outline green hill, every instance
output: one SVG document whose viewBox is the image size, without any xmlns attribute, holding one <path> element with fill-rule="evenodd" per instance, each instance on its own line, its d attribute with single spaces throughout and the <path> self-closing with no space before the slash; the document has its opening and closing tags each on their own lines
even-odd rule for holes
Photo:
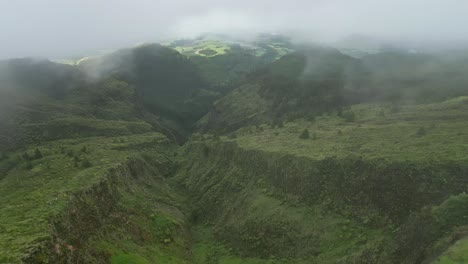
<svg viewBox="0 0 468 264">
<path fill-rule="evenodd" d="M 197 264 L 376 263 L 390 264 L 465 263 L 468 228 L 468 154 L 468 81 L 466 77 L 467 61 L 463 55 L 433 54 L 416 54 L 393 50 L 355 58 L 331 48 L 308 45 L 294 47 L 280 36 L 264 35 L 249 44 L 220 39 L 181 40 L 167 45 L 148 44 L 84 60 L 77 64 L 68 65 L 33 59 L 0 61 L 0 243 L 0 263 L 193 263 Z"/>
</svg>

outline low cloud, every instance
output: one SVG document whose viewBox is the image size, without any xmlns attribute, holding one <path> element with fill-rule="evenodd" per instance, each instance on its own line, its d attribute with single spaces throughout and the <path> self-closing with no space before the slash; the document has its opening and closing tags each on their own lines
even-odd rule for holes
<svg viewBox="0 0 468 264">
<path fill-rule="evenodd" d="M 386 41 L 422 47 L 447 47 L 463 45 L 468 42 L 468 15 L 468 2 L 459 0 L 358 0 L 354 1 L 342 0 L 292 0 L 288 1 L 244 0 L 233 1 L 221 0 L 170 0 L 153 1 L 147 0 L 116 0 L 112 1 L 78 0 L 46 0 L 40 1 L 18 0 L 12 1 L 0 0 L 0 31 L 2 35 L 2 47 L 0 51 L 0 58 L 35 56 L 57 58 L 86 55 L 104 49 L 112 49 L 130 46 L 138 43 L 160 41 L 170 38 L 181 37 L 193 37 L 206 32 L 229 34 L 241 37 L 249 37 L 259 32 L 288 33 L 302 40 L 318 42 L 333 42 L 352 34 L 361 34 Z"/>
</svg>

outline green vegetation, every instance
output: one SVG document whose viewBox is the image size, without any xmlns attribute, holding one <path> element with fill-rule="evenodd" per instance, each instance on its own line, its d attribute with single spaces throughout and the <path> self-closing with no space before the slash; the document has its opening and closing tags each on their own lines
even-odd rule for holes
<svg viewBox="0 0 468 264">
<path fill-rule="evenodd" d="M 20 59 L 0 62 L 0 257 L 0 263 L 162 263 L 189 264 L 390 263 L 467 263 L 468 203 L 466 174 L 468 158 L 468 96 L 465 60 L 460 57 L 442 60 L 434 55 L 385 52 L 353 58 L 330 48 L 315 46 L 294 47 L 282 36 L 264 35 L 250 43 L 204 38 L 176 41 L 165 46 L 149 44 L 65 65 L 40 60 Z"/>
<path fill-rule="evenodd" d="M 465 239 L 458 241 L 446 252 L 433 263 L 440 264 L 449 264 L 462 263 L 466 263 L 468 260 L 468 239 Z"/>
<path fill-rule="evenodd" d="M 169 45 L 172 47 L 179 52 L 187 56 L 202 56 L 211 57 L 224 54 L 230 51 L 231 47 L 228 43 L 222 41 L 212 40 L 208 40 L 196 41 L 186 40 L 185 42 L 181 41 L 177 41 Z"/>
<path fill-rule="evenodd" d="M 310 138 L 309 131 L 306 129 L 304 129 L 300 135 L 299 138 L 302 139 L 308 139 Z"/>
<path fill-rule="evenodd" d="M 262 124 L 263 132 L 259 132 L 251 127 L 240 128 L 236 133 L 238 137 L 236 141 L 243 147 L 250 149 L 259 149 L 271 152 L 278 152 L 310 157 L 316 159 L 323 159 L 329 157 L 363 157 L 371 159 L 377 159 L 384 158 L 394 160 L 443 161 L 449 160 L 460 161 L 467 161 L 465 151 L 468 140 L 467 135 L 464 131 L 468 128 L 466 123 L 468 110 L 467 97 L 461 97 L 438 103 L 402 106 L 400 112 L 392 113 L 389 106 L 382 104 L 365 104 L 355 105 L 351 107 L 356 116 L 354 122 L 350 123 L 333 113 L 320 116 L 313 122 L 301 119 L 291 122 L 285 122 L 283 128 L 271 128 Z M 319 140 L 308 141 L 299 139 L 299 136 L 305 129 L 312 130 Z M 383 118 L 380 114 L 381 110 L 387 113 Z M 424 126 L 425 136 L 420 130 Z"/>
<path fill-rule="evenodd" d="M 58 215 L 73 202 L 73 198 L 75 194 L 98 184 L 105 179 L 108 170 L 125 162 L 127 158 L 135 157 L 141 154 L 144 149 L 151 149 L 151 145 L 155 147 L 155 152 L 160 151 L 157 147 L 165 142 L 165 137 L 160 134 L 143 134 L 139 135 L 111 138 L 105 137 L 53 141 L 40 146 L 43 157 L 39 159 L 25 160 L 18 158 L 21 152 L 12 153 L 10 158 L 1 162 L 3 165 L 14 160 L 16 164 L 10 168 L 0 183 L 0 193 L 2 193 L 2 204 L 9 204 L 0 209 L 1 213 L 0 224 L 3 230 L 0 239 L 2 261 L 15 262 L 31 249 L 49 239 L 49 230 L 48 225 L 49 221 L 53 222 L 60 218 Z M 81 166 L 77 167 L 73 165 L 75 158 L 81 159 Z M 78 151 L 86 146 L 93 146 L 86 153 Z M 69 151 L 73 151 L 73 158 L 66 154 Z M 27 164 L 31 168 L 23 169 L 23 164 Z M 136 146 L 147 146 L 142 149 Z M 92 167 L 89 160 L 93 161 Z"/>
</svg>

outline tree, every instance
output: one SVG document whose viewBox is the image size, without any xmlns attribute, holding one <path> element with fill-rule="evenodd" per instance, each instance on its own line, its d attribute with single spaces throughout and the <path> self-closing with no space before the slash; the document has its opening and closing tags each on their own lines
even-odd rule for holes
<svg viewBox="0 0 468 264">
<path fill-rule="evenodd" d="M 22 158 L 26 161 L 32 160 L 31 159 L 31 158 L 27 152 L 26 152 L 22 154 Z"/>
<path fill-rule="evenodd" d="M 8 159 L 8 154 L 4 152 L 0 152 L 0 161 L 5 160 L 3 159 Z"/>
<path fill-rule="evenodd" d="M 30 170 L 33 169 L 34 166 L 33 165 L 31 161 L 29 160 L 27 160 L 26 165 L 26 169 Z"/>
<path fill-rule="evenodd" d="M 86 153 L 88 153 L 88 150 L 86 146 L 84 146 L 81 148 L 81 152 Z"/>
<path fill-rule="evenodd" d="M 41 159 L 43 156 L 41 152 L 37 147 L 35 150 L 34 157 L 34 159 Z"/>
<path fill-rule="evenodd" d="M 310 137 L 308 129 L 306 129 L 300 134 L 299 138 L 302 139 L 308 139 Z"/>
</svg>

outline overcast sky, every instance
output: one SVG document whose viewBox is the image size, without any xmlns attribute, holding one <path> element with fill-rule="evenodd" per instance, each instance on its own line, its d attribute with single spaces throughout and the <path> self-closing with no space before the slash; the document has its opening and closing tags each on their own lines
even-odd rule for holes
<svg viewBox="0 0 468 264">
<path fill-rule="evenodd" d="M 246 36 L 250 36 L 258 32 L 290 32 L 299 38 L 317 41 L 333 41 L 356 33 L 401 42 L 435 45 L 448 45 L 468 41 L 468 0 L 290 0 L 286 1 L 270 0 L 94 0 L 0 0 L 0 58 L 34 56 L 56 58 L 85 54 L 99 50 L 130 46 L 144 42 L 158 41 L 171 37 L 192 37 L 205 32 L 225 33 Z"/>
</svg>

